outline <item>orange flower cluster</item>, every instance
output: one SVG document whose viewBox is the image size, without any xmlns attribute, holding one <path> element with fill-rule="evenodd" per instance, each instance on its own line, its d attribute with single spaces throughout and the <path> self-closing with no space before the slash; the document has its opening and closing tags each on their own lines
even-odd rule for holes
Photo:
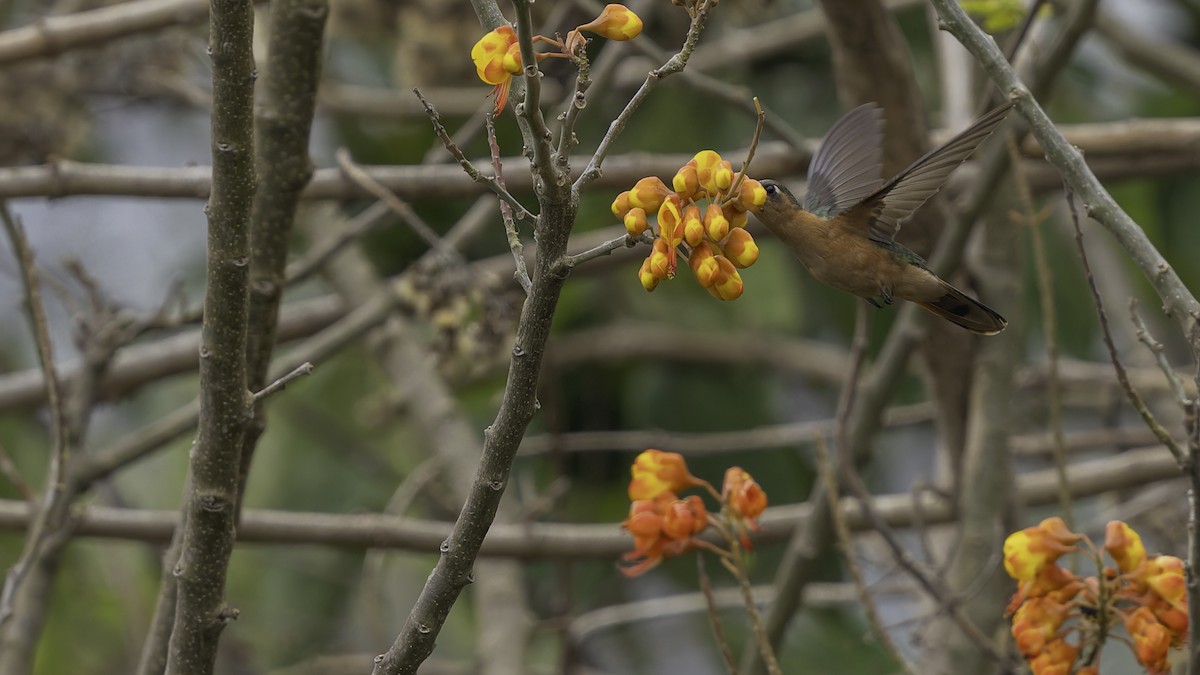
<svg viewBox="0 0 1200 675">
<path fill-rule="evenodd" d="M 650 448 L 638 455 L 632 466 L 628 492 L 632 503 L 629 515 L 622 525 L 634 538 L 634 550 L 622 555 L 622 561 L 629 564 L 620 569 L 627 576 L 637 576 L 657 566 L 664 558 L 678 555 L 695 546 L 695 536 L 714 524 L 724 534 L 731 527 L 740 533 L 748 546 L 745 530 L 758 531 L 757 519 L 767 507 L 766 495 L 750 475 L 736 466 L 727 471 L 723 491 L 718 495 L 711 484 L 690 474 L 682 455 Z M 698 494 L 680 498 L 677 493 L 692 487 L 702 487 L 722 501 L 721 515 L 711 514 Z"/>
<path fill-rule="evenodd" d="M 1139 534 L 1122 521 L 1112 521 L 1107 525 L 1104 549 L 1117 567 L 1105 567 L 1096 548 L 1086 536 L 1071 532 L 1061 518 L 1054 517 L 1008 536 L 1004 546 L 1004 569 L 1021 584 L 1008 609 L 1012 616 L 1012 634 L 1018 647 L 1026 657 L 1034 675 L 1061 675 L 1098 672 L 1097 660 L 1074 669 L 1076 659 L 1088 642 L 1098 640 L 1119 617 L 1128 631 L 1136 657 L 1149 674 L 1156 675 L 1169 672 L 1168 650 L 1183 643 L 1188 628 L 1186 584 L 1182 561 L 1172 556 L 1147 556 Z M 1055 563 L 1065 553 L 1081 550 L 1081 542 L 1096 561 L 1100 573 L 1083 579 Z M 1076 631 L 1080 638 L 1072 644 L 1065 638 Z"/>
<path fill-rule="evenodd" d="M 512 78 L 522 71 L 523 65 L 516 33 L 512 26 L 504 24 L 484 35 L 472 48 L 471 57 L 476 67 L 479 78 L 485 83 L 494 86 L 495 105 L 494 114 L 498 115 L 505 107 Z M 643 25 L 641 19 L 625 6 L 618 4 L 608 4 L 598 17 L 571 30 L 563 41 L 543 36 L 533 36 L 533 42 L 551 44 L 559 49 L 559 53 L 540 53 L 535 56 L 539 61 L 545 58 L 575 58 L 587 43 L 582 32 L 590 32 L 610 40 L 621 41 L 632 39 L 641 33 Z"/>
<path fill-rule="evenodd" d="M 741 296 L 744 286 L 738 270 L 754 265 L 760 251 L 746 227 L 748 211 L 757 210 L 765 203 L 766 193 L 758 181 L 744 177 L 737 181 L 731 164 L 714 151 L 705 150 L 696 154 L 673 178 L 671 189 L 658 177 L 647 177 L 638 181 L 632 189 L 621 193 L 612 204 L 613 214 L 622 219 L 630 236 L 638 236 L 651 227 L 650 216 L 654 215 L 657 224 L 656 237 L 650 254 L 639 269 L 639 279 L 646 291 L 653 291 L 662 280 L 674 277 L 677 269 L 677 249 L 686 244 L 689 265 L 699 283 L 719 300 L 734 300 Z"/>
</svg>

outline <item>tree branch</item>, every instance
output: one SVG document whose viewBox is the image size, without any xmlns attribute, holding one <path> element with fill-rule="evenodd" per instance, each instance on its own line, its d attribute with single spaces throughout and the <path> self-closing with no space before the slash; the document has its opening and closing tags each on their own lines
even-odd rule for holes
<svg viewBox="0 0 1200 675">
<path fill-rule="evenodd" d="M 213 66 L 212 169 L 212 193 L 206 210 L 208 217 L 208 261 L 200 360 L 200 417 L 198 437 L 191 456 L 189 485 L 184 497 L 182 545 L 178 561 L 163 577 L 163 584 L 178 584 L 175 620 L 168 650 L 167 672 L 173 675 L 211 675 L 215 664 L 219 635 L 226 624 L 238 614 L 224 602 L 227 567 L 234 543 L 242 437 L 249 409 L 247 358 L 248 282 L 250 261 L 249 234 L 256 186 L 253 119 L 255 66 L 253 54 L 253 5 L 246 0 L 213 0 L 210 19 L 210 51 Z"/>
<path fill-rule="evenodd" d="M 385 549 L 435 553 L 451 532 L 451 523 L 381 514 L 344 514 L 246 509 L 237 533 L 239 543 L 267 545 L 319 545 L 350 549 Z M 494 524 L 480 550 L 480 556 L 531 558 L 614 559 L 629 549 L 629 537 L 614 524 L 536 523 Z M 1075 500 L 1178 478 L 1178 467 L 1170 453 L 1160 446 L 1128 450 L 1115 456 L 1071 463 L 1069 489 Z M 169 540 L 179 521 L 179 511 L 116 508 L 92 505 L 79 509 L 75 536 L 163 543 Z M 914 526 L 917 522 L 933 525 L 955 521 L 957 513 L 950 502 L 927 491 L 920 496 L 920 518 L 914 513 L 913 496 L 907 492 L 871 497 L 882 520 L 895 529 Z M 813 516 L 812 502 L 770 507 L 760 520 L 763 530 L 752 538 L 763 545 L 786 541 L 797 523 L 803 526 Z M 1030 507 L 1052 505 L 1058 498 L 1057 475 L 1053 468 L 1025 473 L 1016 478 L 1016 499 Z M 22 500 L 0 500 L 0 531 L 23 530 L 31 520 L 31 506 Z M 868 529 L 862 513 L 848 497 L 841 502 L 849 527 L 856 532 Z"/>
</svg>

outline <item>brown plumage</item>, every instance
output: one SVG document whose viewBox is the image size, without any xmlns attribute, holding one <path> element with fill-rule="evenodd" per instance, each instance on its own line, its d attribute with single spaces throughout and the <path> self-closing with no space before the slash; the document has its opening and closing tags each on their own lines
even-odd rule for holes
<svg viewBox="0 0 1200 675">
<path fill-rule="evenodd" d="M 999 333 L 1008 323 L 998 313 L 966 295 L 933 273 L 921 257 L 893 240 L 903 220 L 938 192 L 949 176 L 1004 119 L 1012 107 L 1011 102 L 994 109 L 944 145 L 930 152 L 885 183 L 880 176 L 882 145 L 882 112 L 871 103 L 852 110 L 833 126 L 811 161 L 808 176 L 808 191 L 802 204 L 776 180 L 761 180 L 768 198 L 757 216 L 764 225 L 783 241 L 818 281 L 863 298 L 877 307 L 899 298 L 916 303 L 923 308 L 972 332 L 987 335 Z"/>
</svg>

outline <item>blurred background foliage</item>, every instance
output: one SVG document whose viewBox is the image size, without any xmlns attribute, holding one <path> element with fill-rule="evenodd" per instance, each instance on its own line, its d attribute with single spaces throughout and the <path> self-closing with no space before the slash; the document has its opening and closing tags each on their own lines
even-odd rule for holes
<svg viewBox="0 0 1200 675">
<path fill-rule="evenodd" d="M 207 164 L 205 30 L 199 26 L 170 29 L 43 61 L 0 69 L 0 90 L 10 102 L 0 113 L 0 163 L 13 166 L 59 158 L 166 165 Z M 327 361 L 273 402 L 245 498 L 247 507 L 342 513 L 383 511 L 396 490 L 434 451 L 403 412 L 371 351 L 358 345 Z M 233 554 L 227 597 L 242 615 L 224 635 L 219 673 L 266 673 L 328 654 L 376 653 L 393 638 L 435 559 L 435 552 L 370 554 L 327 547 L 245 545 Z M 736 367 L 630 355 L 628 359 L 547 367 L 532 435 L 597 430 L 734 431 L 783 422 L 830 418 L 839 388 L 785 371 L 751 365 Z M 636 261 L 627 258 L 604 274 L 573 277 L 562 297 L 554 329 L 557 336 L 636 321 L 706 336 L 730 335 L 728 350 L 755 350 L 754 335 L 802 337 L 846 348 L 853 328 L 854 300 L 813 282 L 783 247 L 763 233 L 761 261 L 745 273 L 746 294 L 734 303 L 717 303 L 684 273 L 647 295 L 635 280 Z M 600 632 L 565 653 L 554 637 L 564 618 L 618 603 L 697 588 L 692 560 L 682 558 L 632 582 L 618 574 L 613 560 L 526 561 L 530 604 L 540 622 L 529 673 L 554 673 L 566 659 L 621 673 L 722 673 L 703 615 L 633 624 Z M 138 213 L 139 200 L 75 197 L 59 202 L 18 200 L 43 268 L 60 275 L 63 256 L 80 256 L 109 292 L 139 312 L 152 311 L 170 281 L 181 280 L 192 303 L 200 298 L 204 224 L 198 201 L 158 203 L 161 212 Z M 72 544 L 58 581 L 36 672 L 87 675 L 129 672 L 135 663 L 162 573 L 159 547 L 86 538 Z M 403 96 L 411 86 L 452 89 L 473 91 L 482 107 L 487 88 L 475 80 L 467 53 L 482 32 L 465 2 L 334 0 L 325 78 L 331 82 L 391 89 Z M 1049 110 L 1062 123 L 1200 115 L 1197 94 L 1121 65 L 1097 40 L 1088 40 L 1064 74 Z M 629 508 L 625 493 L 631 450 L 521 457 L 507 498 L 530 504 L 553 487 L 551 503 L 538 517 L 555 521 L 619 524 Z M 684 85 L 678 78 L 667 82 L 635 116 L 613 153 L 691 153 L 711 146 L 736 162 L 753 131 L 753 119 Z M 840 114 L 827 45 L 814 39 L 748 63 L 734 56 L 711 74 L 749 90 L 800 132 L 818 138 Z M 1199 178 L 1190 174 L 1116 182 L 1108 187 L 1192 288 L 1200 288 Z M 318 166 L 332 166 L 332 150 L 344 145 L 360 164 L 418 164 L 437 144 L 423 115 L 368 115 L 319 108 L 312 150 Z M 805 609 L 781 652 L 785 672 L 881 672 L 888 667 L 854 604 Z M 1060 208 L 1046 231 L 1064 357 L 1102 361 L 1104 353 L 1069 228 Z M 815 480 L 810 447 L 779 447 L 696 458 L 692 472 L 716 482 L 731 463 L 751 471 L 776 505 L 804 500 Z M 88 503 L 164 509 L 178 508 L 190 438 L 183 438 L 96 488 Z M 198 383 L 190 374 L 155 383 L 102 408 L 87 446 L 102 447 L 190 400 Z M 934 431 L 928 423 L 884 434 L 877 443 L 887 455 L 869 478 L 878 491 L 907 491 L 911 475 L 932 476 Z M 42 485 L 49 442 L 45 411 L 16 410 L 0 414 L 0 443 L 27 484 Z M 34 365 L 11 255 L 0 260 L 0 370 L 11 373 Z M 1110 3 L 1138 30 L 1200 48 L 1195 12 L 1168 0 L 1139 16 L 1140 0 Z M 398 221 L 364 238 L 361 248 L 379 275 L 392 276 L 408 268 L 428 247 Z M 804 0 L 724 0 L 704 39 L 815 9 Z M 939 109 L 929 13 L 922 6 L 899 14 L 930 112 Z M 1045 360 L 1034 274 L 1026 269 L 1021 313 L 1008 317 L 1031 364 Z M 437 659 L 468 664 L 474 657 L 472 606 L 464 596 L 439 638 Z M 457 389 L 463 410 L 478 430 L 490 423 L 503 382 L 502 368 Z M 582 151 L 591 150 L 632 90 L 622 86 L 591 99 L 577 130 Z M 677 45 L 686 28 L 685 15 L 665 1 L 640 4 L 649 37 L 666 46 Z M 3 6 L 7 27 L 98 5 L 92 0 L 26 1 Z M 407 514 L 450 521 L 459 508 L 437 477 L 407 509 Z M 587 194 L 575 229 L 578 235 L 615 224 L 608 206 L 618 190 L 599 189 Z M 412 206 L 442 233 L 466 211 L 473 199 L 417 199 Z M 464 252 L 470 260 L 508 254 L 498 218 Z M 1131 263 L 1114 269 L 1155 320 L 1157 303 Z M 753 556 L 755 582 L 770 583 L 783 547 L 770 545 Z M 538 12 L 564 17 L 547 32 L 564 31 L 587 15 L 562 3 L 537 3 Z M 66 311 L 51 298 L 56 344 L 64 359 L 72 354 Z M 504 154 L 518 155 L 521 142 L 510 112 L 497 125 Z M 22 532 L 0 531 L 0 564 L 8 566 L 21 552 Z M 562 92 L 570 83 L 570 64 L 548 61 L 545 78 Z M 877 347 L 896 313 L 889 309 L 872 313 L 872 344 Z M 724 614 L 736 650 L 747 637 L 739 612 Z M 897 402 L 925 400 L 919 378 L 913 374 Z M 320 280 L 296 289 L 294 298 L 329 293 L 330 287 Z M 463 146 L 469 157 L 487 156 L 486 141 L 479 137 Z M 831 555 L 824 569 L 827 580 L 842 580 L 841 563 Z M 22 499 L 12 482 L 0 479 L 0 499 Z M 450 112 L 444 120 L 452 132 L 470 119 Z M 1037 411 L 1021 431 L 1045 430 Z M 1173 361 L 1183 361 L 1180 345 L 1168 340 Z M 352 200 L 341 207 L 353 214 L 368 204 Z M 593 56 L 613 45 L 596 40 Z"/>
</svg>

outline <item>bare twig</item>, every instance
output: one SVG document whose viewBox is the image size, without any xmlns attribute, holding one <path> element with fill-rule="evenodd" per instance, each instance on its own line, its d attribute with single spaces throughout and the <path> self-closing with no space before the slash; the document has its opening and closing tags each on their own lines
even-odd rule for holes
<svg viewBox="0 0 1200 675">
<path fill-rule="evenodd" d="M 853 471 L 853 458 L 849 448 L 849 421 L 866 355 L 868 344 L 869 313 L 865 302 L 857 303 L 855 326 L 851 349 L 851 367 L 841 392 L 837 409 L 835 435 L 838 451 L 837 470 L 830 460 L 824 437 L 816 439 L 817 462 L 829 507 L 831 522 L 837 539 L 841 544 L 843 555 L 860 598 L 867 621 L 880 644 L 905 672 L 909 672 L 907 664 L 880 620 L 877 608 L 865 582 L 855 554 L 852 536 L 840 507 L 838 476 L 847 471 Z"/>
<path fill-rule="evenodd" d="M 736 579 L 741 593 L 745 610 L 748 616 L 759 653 L 769 675 L 782 675 L 774 650 L 766 630 L 761 613 L 755 600 L 753 591 L 744 562 L 744 555 L 736 535 L 728 537 L 731 555 L 720 560 Z"/>
<path fill-rule="evenodd" d="M 826 498 L 830 501 L 830 509 L 834 529 L 861 605 L 870 627 L 877 640 L 904 672 L 911 672 L 880 619 L 877 607 L 864 578 L 854 550 L 853 538 L 842 511 L 836 477 L 824 438 L 820 436 L 816 442 L 816 453 L 818 470 L 825 489 Z"/>
<path fill-rule="evenodd" d="M 668 447 L 689 457 L 740 452 L 813 443 L 819 437 L 836 432 L 836 421 L 831 419 L 772 425 L 766 425 L 726 432 L 674 432 L 659 430 L 640 430 L 577 432 L 558 434 L 531 435 L 526 438 L 519 454 L 523 456 L 543 455 L 554 452 L 577 453 L 622 450 L 634 452 L 647 448 L 659 448 Z M 935 410 L 929 402 L 892 407 L 884 414 L 884 425 L 892 427 L 924 423 L 932 420 Z"/>
<path fill-rule="evenodd" d="M 533 23 L 531 10 L 532 0 L 513 0 L 517 22 L 517 37 L 523 65 L 524 101 L 514 108 L 529 157 L 531 172 L 535 179 L 534 191 L 541 194 L 563 194 L 569 173 L 566 157 L 559 163 L 552 163 L 552 135 L 545 122 L 541 107 L 541 72 L 536 58 L 533 42 Z"/>
<path fill-rule="evenodd" d="M 186 25 L 202 20 L 208 13 L 208 3 L 201 0 L 139 0 L 62 16 L 51 16 L 39 18 L 29 25 L 0 33 L 0 64 L 11 64 L 35 58 L 51 56 L 68 52 L 86 46 L 100 44 L 136 33 L 157 30 L 175 25 Z"/>
<path fill-rule="evenodd" d="M 1015 137 L 1011 133 L 1006 140 L 1012 166 L 1016 188 L 1024 213 L 1019 217 L 1029 228 L 1032 239 L 1035 266 L 1047 356 L 1047 404 L 1053 444 L 1054 467 L 1059 471 L 1062 490 L 1059 507 L 1064 520 L 1070 528 L 1074 523 L 1067 485 L 1066 462 L 1063 433 L 1059 370 L 1059 352 L 1057 318 L 1054 296 L 1053 274 L 1048 260 L 1042 229 L 1044 215 L 1036 212 L 1031 189 L 1018 161 L 1019 157 Z M 1036 12 L 1036 6 L 1030 13 Z"/>
<path fill-rule="evenodd" d="M 252 403 L 257 403 L 268 398 L 281 391 L 294 380 L 311 374 L 314 368 L 312 362 L 305 362 L 287 374 L 272 382 L 260 391 L 254 393 L 251 397 Z"/>
<path fill-rule="evenodd" d="M 23 498 L 28 502 L 33 503 L 36 496 L 30 487 L 25 481 L 5 448 L 0 445 L 0 475 L 4 475 Z"/>
<path fill-rule="evenodd" d="M 1165 377 L 1177 403 L 1186 411 L 1194 402 L 1192 398 L 1188 396 L 1182 380 L 1170 364 L 1165 355 L 1164 346 L 1151 335 L 1138 311 L 1138 302 L 1136 298 L 1130 298 L 1129 305 L 1131 320 L 1134 325 L 1137 339 L 1145 345 L 1152 354 Z"/>
<path fill-rule="evenodd" d="M 446 245 L 436 231 L 405 201 L 377 181 L 352 159 L 348 150 L 343 147 L 337 150 L 336 157 L 339 166 L 348 178 L 385 204 L 403 220 L 423 240 L 434 250 L 456 263 L 464 262 L 460 252 Z"/>
<path fill-rule="evenodd" d="M 721 624 L 717 605 L 714 597 L 710 578 L 707 572 L 702 551 L 697 551 L 696 556 L 699 581 L 702 593 L 705 600 L 708 618 L 719 650 L 730 675 L 738 675 L 737 665 Z"/>
<path fill-rule="evenodd" d="M 377 514 L 348 514 L 259 510 L 247 510 L 236 534 L 241 542 L 280 545 L 312 544 L 357 549 L 378 548 L 436 553 L 450 532 L 450 523 Z M 629 549 L 629 536 L 609 523 L 589 524 L 539 523 L 495 524 L 480 551 L 483 556 L 531 558 L 582 558 L 613 559 Z M 1077 499 L 1151 484 L 1179 476 L 1178 466 L 1171 455 L 1160 446 L 1127 450 L 1121 454 L 1071 464 L 1071 495 Z M 179 521 L 178 511 L 87 506 L 79 509 L 73 535 L 161 543 L 169 540 Z M 759 520 L 763 530 L 754 537 L 757 546 L 786 540 L 798 522 L 802 526 L 814 514 L 814 502 L 770 507 Z M 1029 472 L 1016 480 L 1016 498 L 1030 507 L 1055 504 L 1057 497 L 1057 476 L 1052 469 Z M 915 524 L 911 494 L 907 492 L 873 496 L 876 512 L 891 528 L 911 527 Z M 949 499 L 928 491 L 921 496 L 921 522 L 931 526 L 955 521 L 957 514 Z M 0 531 L 24 530 L 32 519 L 30 505 L 22 500 L 0 500 Z M 856 500 L 848 497 L 841 503 L 852 531 L 868 529 Z"/>
<path fill-rule="evenodd" d="M 348 246 L 386 223 L 393 212 L 392 208 L 382 202 L 376 202 L 369 207 L 349 220 L 336 224 L 338 230 L 337 234 L 314 244 L 300 258 L 289 264 L 286 271 L 287 283 L 290 286 L 305 280 L 320 269 L 334 256 Z"/>
<path fill-rule="evenodd" d="M 1187 471 L 1191 460 L 1188 453 L 1157 420 L 1131 383 L 1124 366 L 1121 362 L 1108 325 L 1108 318 L 1085 252 L 1081 226 L 1072 191 L 1067 191 L 1067 199 L 1076 233 L 1076 242 L 1089 286 L 1096 307 L 1103 338 L 1119 382 L 1127 397 L 1146 425 L 1171 452 L 1182 470 Z"/>
<path fill-rule="evenodd" d="M 575 182 L 574 187 L 577 191 L 601 176 L 601 167 L 607 156 L 612 145 L 623 131 L 636 111 L 663 79 L 684 69 L 695 48 L 708 16 L 711 6 L 711 0 L 704 0 L 693 17 L 682 48 L 661 66 L 651 71 L 641 86 L 614 121 L 610 124 L 606 133 L 598 145 L 590 161 Z"/>
<path fill-rule="evenodd" d="M 84 195 L 133 196 L 202 200 L 209 196 L 211 166 L 173 168 L 143 167 L 58 160 L 50 164 L 0 168 L 0 198 L 80 196 Z M 1113 180 L 1194 172 L 1200 165 L 1200 158 L 1189 150 L 1200 136 L 1200 121 L 1189 117 L 1064 126 L 1062 132 L 1088 154 L 1091 171 L 1105 180 Z M 405 200 L 471 196 L 494 191 L 484 176 L 477 181 L 454 166 L 364 166 L 373 178 Z M 645 175 L 671 175 L 692 156 L 679 154 L 647 154 L 638 152 L 607 157 L 602 175 L 586 182 L 593 187 L 626 187 Z M 763 142 L 756 156 L 756 173 L 779 176 L 802 175 L 816 143 L 809 142 L 799 151 L 789 142 Z M 363 189 L 347 180 L 340 168 L 319 168 L 300 197 L 305 200 L 344 200 L 367 196 Z M 1041 150 L 1031 144 L 1022 144 L 1023 156 L 1029 161 L 1029 180 L 1036 191 L 1059 190 L 1063 179 L 1043 162 Z M 530 175 L 520 172 L 508 176 L 508 189 L 519 194 L 533 191 Z M 962 169 L 951 178 L 947 190 L 951 194 L 978 179 Z M 506 164 L 518 165 L 526 160 L 518 156 L 504 158 Z M 587 157 L 573 156 L 571 166 L 585 164 Z M 738 153 L 739 149 L 718 148 L 722 155 Z M 934 139 L 947 137 L 936 133 Z"/>
<path fill-rule="evenodd" d="M 45 491 L 35 520 L 31 523 L 21 555 L 10 569 L 0 590 L 0 629 L 4 629 L 16 611 L 15 605 L 19 588 L 33 566 L 39 564 L 47 548 L 54 549 L 54 540 L 61 535 L 50 522 L 51 516 L 68 496 L 64 479 L 71 453 L 65 406 L 53 360 L 53 351 L 33 255 L 21 224 L 10 212 L 7 203 L 0 202 L 0 216 L 17 260 L 26 304 L 51 413 L 51 431 L 52 443 Z M 0 668 L 6 669 L 32 665 L 28 656 L 33 646 L 24 638 L 36 638 L 37 628 L 0 633 L 0 652 L 8 653 L 0 662 Z"/>
<path fill-rule="evenodd" d="M 515 264 L 514 278 L 528 296 L 530 291 L 531 281 L 528 273 L 521 240 L 513 216 L 512 207 L 502 199 L 500 203 L 501 214 L 510 250 L 513 256 Z M 496 179 L 501 188 L 505 188 L 500 152 L 496 137 L 493 116 L 489 113 L 486 118 L 486 128 L 492 163 Z"/>
<path fill-rule="evenodd" d="M 758 97 L 753 97 L 753 104 L 756 111 L 756 123 L 751 142 L 747 151 L 746 158 L 730 186 L 729 190 L 730 200 L 737 199 L 740 186 L 748 172 L 758 146 L 767 116 L 759 101 Z"/>
<path fill-rule="evenodd" d="M 569 270 L 585 262 L 607 255 L 621 248 L 632 248 L 639 244 L 652 245 L 654 237 L 653 233 L 648 230 L 637 237 L 625 235 L 612 239 L 588 250 L 574 255 L 566 256 L 562 262 Z"/>
<path fill-rule="evenodd" d="M 940 609 L 948 614 L 977 647 L 994 662 L 1002 666 L 1015 667 L 1012 657 L 997 650 L 990 639 L 964 615 L 953 593 L 940 578 L 927 574 L 900 544 L 890 526 L 881 518 L 872 502 L 870 494 L 852 466 L 845 476 L 847 487 L 857 500 L 863 516 L 884 542 L 895 560 L 938 604 Z"/>
<path fill-rule="evenodd" d="M 498 182 L 496 178 L 481 174 L 452 139 L 441 122 L 440 117 L 436 110 L 424 97 L 419 89 L 414 88 L 414 92 L 425 107 L 427 114 L 433 125 L 435 132 L 441 139 L 448 152 L 455 157 L 462 169 L 472 180 L 483 184 L 493 191 L 498 197 L 512 207 L 515 217 L 530 222 L 534 222 L 535 218 L 521 203 Z"/>
</svg>

